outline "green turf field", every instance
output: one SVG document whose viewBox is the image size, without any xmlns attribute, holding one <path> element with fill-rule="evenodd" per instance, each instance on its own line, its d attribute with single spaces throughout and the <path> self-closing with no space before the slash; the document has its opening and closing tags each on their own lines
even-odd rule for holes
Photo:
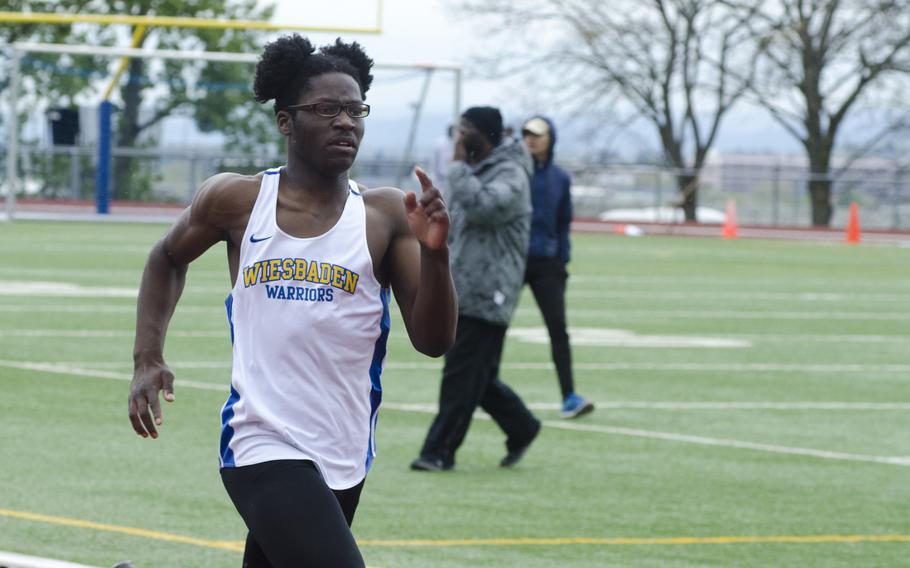
<svg viewBox="0 0 910 568">
<path fill-rule="evenodd" d="M 503 437 L 490 420 L 476 419 L 453 472 L 430 474 L 409 471 L 435 407 L 441 363 L 415 354 L 394 317 L 378 434 L 379 455 L 370 474 L 353 529 L 370 567 L 833 566 L 907 566 L 910 546 L 910 249 L 833 244 L 634 237 L 575 236 L 569 302 L 578 388 L 600 406 L 593 414 L 569 423 L 557 417 L 558 388 L 532 297 L 524 295 L 507 342 L 502 374 L 546 423 L 541 435 L 518 468 L 502 471 Z M 171 328 L 166 354 L 178 377 L 175 403 L 167 407 L 159 441 L 143 440 L 132 432 L 126 414 L 136 288 L 148 249 L 165 229 L 160 225 L 15 222 L 0 225 L 0 550 L 108 567 L 129 558 L 139 567 L 239 567 L 245 529 L 221 486 L 218 470 L 219 411 L 227 395 L 230 349 L 223 302 L 229 288 L 223 247 L 195 262 Z"/>
</svg>

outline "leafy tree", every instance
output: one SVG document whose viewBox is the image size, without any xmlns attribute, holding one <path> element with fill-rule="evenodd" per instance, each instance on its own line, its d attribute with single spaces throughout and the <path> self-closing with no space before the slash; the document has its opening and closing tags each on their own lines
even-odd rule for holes
<svg viewBox="0 0 910 568">
<path fill-rule="evenodd" d="M 196 61 L 154 60 L 133 58 L 111 99 L 116 104 L 114 145 L 127 148 L 155 143 L 148 135 L 163 119 L 176 113 L 192 114 L 201 131 L 221 131 L 234 151 L 249 151 L 273 144 L 271 115 L 254 101 L 249 87 L 253 71 L 251 64 Z M 52 106 L 70 106 L 80 102 L 97 102 L 110 79 L 115 62 L 110 58 L 89 56 L 29 54 L 23 62 L 22 100 L 28 108 L 39 108 L 45 104 Z M 255 0 L 59 0 L 53 4 L 55 13 L 174 16 L 268 21 L 274 11 L 272 6 L 262 6 Z M 148 27 L 141 40 L 141 46 L 162 49 L 220 51 L 258 53 L 266 37 L 264 31 L 243 29 Z M 5 25 L 0 30 L 0 42 L 27 41 L 115 46 L 128 44 L 137 26 L 78 24 L 56 25 Z M 114 162 L 113 183 L 119 198 L 141 198 L 149 192 L 153 174 L 136 159 L 119 159 Z M 0 11 L 47 11 L 47 2 L 31 0 L 0 0 Z M 5 86 L 9 76 L 0 78 Z"/>
</svg>

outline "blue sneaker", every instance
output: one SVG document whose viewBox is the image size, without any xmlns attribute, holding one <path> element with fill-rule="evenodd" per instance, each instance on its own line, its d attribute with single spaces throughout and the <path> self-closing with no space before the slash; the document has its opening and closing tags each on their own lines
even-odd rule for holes
<svg viewBox="0 0 910 568">
<path fill-rule="evenodd" d="M 564 401 L 560 415 L 562 418 L 569 419 L 578 417 L 588 413 L 594 410 L 594 404 L 583 397 L 572 392 Z"/>
</svg>

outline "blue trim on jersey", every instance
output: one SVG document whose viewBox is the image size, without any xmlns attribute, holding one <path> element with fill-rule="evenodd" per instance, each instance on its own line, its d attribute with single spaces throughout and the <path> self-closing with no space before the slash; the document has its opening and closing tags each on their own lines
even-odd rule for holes
<svg viewBox="0 0 910 568">
<path fill-rule="evenodd" d="M 233 297 L 230 293 L 225 300 L 225 304 L 227 317 L 230 329 L 231 342 L 233 346 L 234 340 L 234 328 L 232 319 L 233 303 Z"/>
<path fill-rule="evenodd" d="M 266 175 L 276 175 L 280 174 L 281 167 L 273 169 L 269 170 L 267 170 L 263 173 Z"/>
<path fill-rule="evenodd" d="M 234 405 L 239 401 L 240 395 L 231 384 L 230 395 L 226 402 L 221 414 L 222 426 L 220 442 L 220 458 L 223 467 L 235 467 L 235 463 L 233 451 L 229 445 L 234 433 L 234 428 L 229 424 L 234 415 Z"/>
<path fill-rule="evenodd" d="M 235 431 L 229 424 L 234 415 L 233 405 L 241 398 L 232 385 L 230 395 L 223 408 L 221 415 L 222 428 L 220 442 L 220 458 L 223 467 L 235 467 L 233 451 L 228 447 Z M 230 293 L 225 300 L 225 304 L 228 322 L 230 327 L 231 339 L 231 343 L 234 344 L 233 307 L 233 297 Z"/>
<path fill-rule="evenodd" d="M 375 435 L 378 424 L 378 410 L 381 403 L 382 393 L 381 382 L 382 364 L 386 354 L 387 340 L 390 328 L 389 288 L 382 288 L 380 294 L 383 310 L 380 322 L 380 335 L 375 345 L 369 373 L 371 382 L 370 403 L 371 403 L 370 430 L 366 460 L 366 471 L 369 471 L 372 461 L 376 454 Z"/>
</svg>

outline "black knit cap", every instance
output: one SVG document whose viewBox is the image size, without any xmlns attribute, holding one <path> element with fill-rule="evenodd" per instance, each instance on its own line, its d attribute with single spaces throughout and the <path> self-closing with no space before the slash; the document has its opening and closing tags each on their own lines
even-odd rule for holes
<svg viewBox="0 0 910 568">
<path fill-rule="evenodd" d="M 483 107 L 472 107 L 467 109 L 462 115 L 462 117 L 472 123 L 478 130 L 492 145 L 497 146 L 501 140 L 503 127 L 503 120 L 499 109 L 494 107 L 485 106 Z"/>
</svg>

